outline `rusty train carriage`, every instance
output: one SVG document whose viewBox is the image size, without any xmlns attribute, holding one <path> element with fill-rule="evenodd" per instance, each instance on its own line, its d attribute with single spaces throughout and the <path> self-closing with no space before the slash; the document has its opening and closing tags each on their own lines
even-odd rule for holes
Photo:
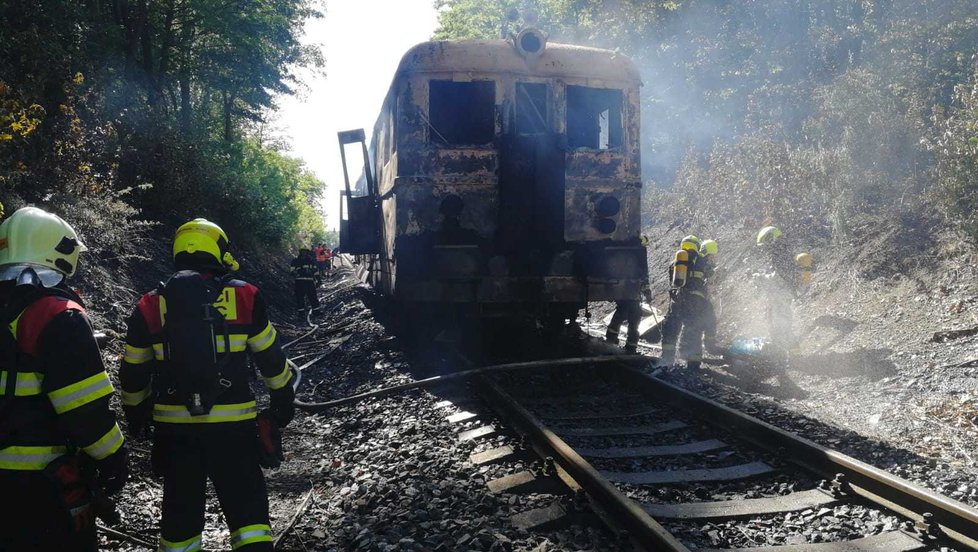
<svg viewBox="0 0 978 552">
<path fill-rule="evenodd" d="M 526 313 L 569 317 L 588 300 L 636 298 L 647 270 L 645 251 L 640 242 L 639 75 L 631 60 L 610 51 L 558 44 L 523 42 L 526 31 L 515 41 L 422 42 L 403 57 L 374 128 L 366 174 L 366 189 L 349 201 L 350 220 L 340 226 L 348 252 L 371 253 L 373 283 L 403 303 L 471 304 L 483 315 Z M 363 139 L 341 132 L 341 144 Z M 357 234 L 366 246 L 350 251 Z"/>
</svg>

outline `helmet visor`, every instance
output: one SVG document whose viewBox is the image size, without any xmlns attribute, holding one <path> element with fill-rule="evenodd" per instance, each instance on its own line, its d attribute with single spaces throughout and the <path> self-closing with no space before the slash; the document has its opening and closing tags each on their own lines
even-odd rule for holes
<svg viewBox="0 0 978 552">
<path fill-rule="evenodd" d="M 48 288 L 53 287 L 61 283 L 65 276 L 60 272 L 50 268 L 40 265 L 24 263 L 0 265 L 0 281 L 16 281 L 28 269 L 32 269 L 37 275 L 42 286 Z"/>
</svg>

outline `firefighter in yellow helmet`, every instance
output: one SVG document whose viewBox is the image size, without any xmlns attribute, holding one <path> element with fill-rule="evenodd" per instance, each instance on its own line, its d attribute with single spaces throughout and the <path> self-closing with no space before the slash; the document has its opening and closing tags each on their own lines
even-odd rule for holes
<svg viewBox="0 0 978 552">
<path fill-rule="evenodd" d="M 668 270 L 671 285 L 669 309 L 662 322 L 661 337 L 662 354 L 658 364 L 665 366 L 671 365 L 675 362 L 677 345 L 681 333 L 690 334 L 690 338 L 685 341 L 686 354 L 692 355 L 692 359 L 687 359 L 693 368 L 698 368 L 702 355 L 692 344 L 698 342 L 702 346 L 702 339 L 692 340 L 692 333 L 702 336 L 702 332 L 699 328 L 702 320 L 702 311 L 710 306 L 706 293 L 705 282 L 706 275 L 704 261 L 701 252 L 702 241 L 694 235 L 689 235 L 681 240 L 680 245 Z"/>
<path fill-rule="evenodd" d="M 691 270 L 686 299 L 686 313 L 678 345 L 679 353 L 686 361 L 687 367 L 693 370 L 699 369 L 702 363 L 704 344 L 708 352 L 716 352 L 716 339 L 717 323 L 715 311 L 708 288 L 715 271 L 716 256 L 719 251 L 718 243 L 713 239 L 703 241 Z"/>
<path fill-rule="evenodd" d="M 5 506 L 0 511 L 0 550 L 14 552 L 45 550 L 72 552 L 97 550 L 95 517 L 113 513 L 105 495 L 120 490 L 128 476 L 124 437 L 108 404 L 114 389 L 105 370 L 93 330 L 80 299 L 64 282 L 75 273 L 80 253 L 87 250 L 72 227 L 58 216 L 30 206 L 17 210 L 0 227 L 0 315 L 3 319 L 0 334 L 0 466 L 0 495 Z"/>
<path fill-rule="evenodd" d="M 616 309 L 607 329 L 605 338 L 606 342 L 618 345 L 621 325 L 627 322 L 627 332 L 624 350 L 629 353 L 635 353 L 640 339 L 639 328 L 641 321 L 642 311 L 641 302 L 637 299 L 616 301 Z M 652 299 L 651 289 L 648 283 L 647 264 L 643 263 L 645 270 L 641 276 L 642 283 L 640 289 L 641 296 L 646 302 L 651 303 Z M 640 238 L 640 245 L 647 249 L 649 244 L 647 237 L 643 235 Z"/>
<path fill-rule="evenodd" d="M 761 288 L 767 299 L 767 317 L 770 339 L 776 350 L 781 351 L 786 355 L 797 348 L 797 340 L 793 332 L 793 310 L 792 303 L 802 289 L 811 279 L 812 263 L 811 256 L 806 253 L 797 256 L 793 255 L 782 231 L 773 225 L 761 228 L 756 238 L 756 246 L 762 253 L 762 258 L 765 266 L 761 281 Z"/>
<path fill-rule="evenodd" d="M 128 321 L 128 330 L 120 374 L 123 404 L 132 434 L 141 434 L 150 422 L 155 426 L 151 469 L 164 478 L 160 552 L 200 550 L 206 500 L 206 480 L 211 479 L 230 530 L 230 546 L 235 550 L 273 550 L 267 495 L 262 467 L 277 467 L 282 459 L 280 430 L 293 418 L 294 385 L 297 376 L 288 365 L 259 289 L 229 274 L 239 267 L 230 252 L 227 236 L 219 226 L 202 218 L 181 225 L 174 238 L 173 259 L 177 271 L 161 287 L 142 296 Z M 249 355 L 270 392 L 270 408 L 259 412 L 249 382 L 252 376 Z"/>
</svg>

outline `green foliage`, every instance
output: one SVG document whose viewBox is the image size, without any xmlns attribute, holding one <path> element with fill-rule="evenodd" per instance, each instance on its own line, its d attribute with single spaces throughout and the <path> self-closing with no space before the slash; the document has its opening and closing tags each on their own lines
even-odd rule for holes
<svg viewBox="0 0 978 552">
<path fill-rule="evenodd" d="M 61 193 L 81 198 L 115 197 L 119 191 L 134 190 L 123 198 L 142 216 L 173 224 L 195 216 L 211 216 L 237 231 L 236 240 L 283 246 L 295 232 L 320 232 L 322 225 L 316 201 L 321 185 L 297 162 L 256 144 L 247 130 L 273 107 L 276 94 L 292 94 L 298 85 L 295 69 L 322 67 L 322 54 L 299 44 L 302 25 L 307 18 L 319 16 L 310 0 L 243 1 L 209 0 L 132 0 L 126 1 L 0 0 L 0 153 L 0 196 L 36 203 Z"/>
<path fill-rule="evenodd" d="M 951 220 L 956 221 L 972 240 L 978 239 L 978 72 L 968 83 L 959 85 L 954 91 L 954 104 L 947 116 L 939 112 L 935 115 L 935 122 L 939 131 L 929 144 L 938 159 L 935 171 L 943 204 Z"/>
</svg>

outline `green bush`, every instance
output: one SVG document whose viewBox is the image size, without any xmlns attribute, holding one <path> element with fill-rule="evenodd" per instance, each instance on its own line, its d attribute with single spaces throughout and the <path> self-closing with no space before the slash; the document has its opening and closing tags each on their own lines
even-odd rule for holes
<svg viewBox="0 0 978 552">
<path fill-rule="evenodd" d="M 935 114 L 936 136 L 928 143 L 937 158 L 935 173 L 939 188 L 939 193 L 946 216 L 973 240 L 978 240 L 978 74 L 967 83 L 957 86 L 954 92 L 954 103 L 947 115 L 940 111 Z"/>
</svg>

